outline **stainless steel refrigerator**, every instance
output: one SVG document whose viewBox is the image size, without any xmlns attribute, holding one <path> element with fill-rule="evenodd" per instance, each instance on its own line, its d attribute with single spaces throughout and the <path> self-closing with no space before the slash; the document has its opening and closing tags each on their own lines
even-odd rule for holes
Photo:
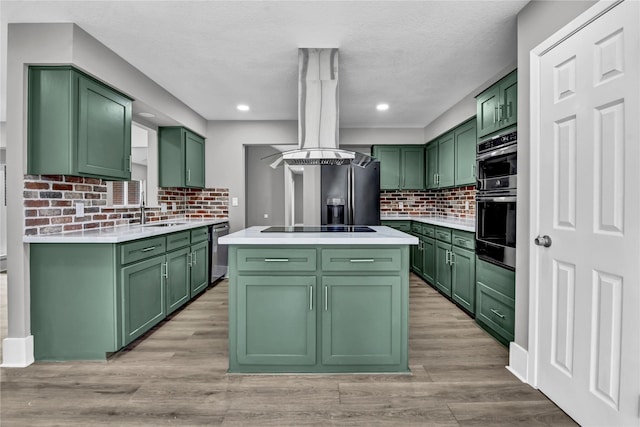
<svg viewBox="0 0 640 427">
<path fill-rule="evenodd" d="M 353 164 L 348 164 L 339 166 L 333 165 L 321 165 L 321 217 L 322 225 L 342 224 L 347 225 L 380 225 L 380 161 L 372 161 L 364 167 Z"/>
</svg>

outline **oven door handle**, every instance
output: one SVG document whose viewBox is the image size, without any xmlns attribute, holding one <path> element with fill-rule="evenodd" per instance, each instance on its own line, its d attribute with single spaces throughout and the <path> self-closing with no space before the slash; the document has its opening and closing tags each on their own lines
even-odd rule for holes
<svg viewBox="0 0 640 427">
<path fill-rule="evenodd" d="M 479 161 L 486 160 L 486 159 L 498 156 L 517 152 L 517 145 L 515 144 L 510 145 L 510 146 L 485 153 L 477 155 L 476 160 Z"/>
<path fill-rule="evenodd" d="M 478 195 L 477 197 L 477 201 L 480 202 L 516 202 L 517 199 L 516 196 L 482 196 Z"/>
</svg>

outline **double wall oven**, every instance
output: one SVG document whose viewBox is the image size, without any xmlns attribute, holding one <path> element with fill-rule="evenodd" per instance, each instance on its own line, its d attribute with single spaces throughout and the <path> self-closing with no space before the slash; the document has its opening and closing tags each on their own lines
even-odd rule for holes
<svg viewBox="0 0 640 427">
<path fill-rule="evenodd" d="M 476 252 L 479 258 L 512 270 L 515 269 L 517 167 L 517 131 L 513 128 L 504 133 L 479 142 L 477 146 L 477 177 L 476 244 Z"/>
</svg>

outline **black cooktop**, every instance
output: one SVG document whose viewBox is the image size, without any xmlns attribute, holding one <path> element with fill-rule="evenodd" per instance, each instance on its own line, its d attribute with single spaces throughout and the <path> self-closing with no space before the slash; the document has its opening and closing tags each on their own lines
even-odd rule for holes
<svg viewBox="0 0 640 427">
<path fill-rule="evenodd" d="M 277 226 L 266 228 L 260 232 L 288 233 L 320 232 L 374 232 L 376 231 L 366 226 L 342 225 L 324 225 L 322 226 Z"/>
</svg>

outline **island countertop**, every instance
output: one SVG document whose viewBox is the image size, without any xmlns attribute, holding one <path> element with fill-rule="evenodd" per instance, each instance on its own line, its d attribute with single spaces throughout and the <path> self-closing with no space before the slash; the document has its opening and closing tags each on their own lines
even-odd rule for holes
<svg viewBox="0 0 640 427">
<path fill-rule="evenodd" d="M 418 238 L 386 226 L 369 226 L 376 232 L 324 232 L 262 233 L 266 226 L 254 226 L 219 238 L 219 243 L 229 245 L 418 245 Z"/>
</svg>

